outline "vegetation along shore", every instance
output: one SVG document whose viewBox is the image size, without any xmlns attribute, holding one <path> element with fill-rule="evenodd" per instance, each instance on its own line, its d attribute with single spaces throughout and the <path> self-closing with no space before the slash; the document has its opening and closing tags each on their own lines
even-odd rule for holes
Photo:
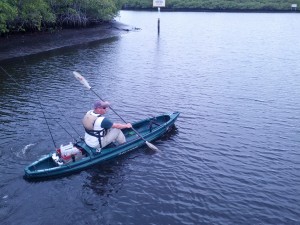
<svg viewBox="0 0 300 225">
<path fill-rule="evenodd" d="M 229 12 L 297 12 L 300 5 L 300 0 L 165 0 L 166 6 L 164 9 L 166 11 L 206 11 Z M 145 10 L 152 9 L 153 1 L 151 0 L 126 0 L 122 5 L 122 9 L 139 10 Z M 296 4 L 296 8 L 294 7 Z"/>
<path fill-rule="evenodd" d="M 63 28 L 70 28 L 87 27 L 94 24 L 98 24 L 106 21 L 110 21 L 117 16 L 120 9 L 133 9 L 137 10 L 146 9 L 152 9 L 153 0 L 70 0 L 66 1 L 56 0 L 33 0 L 29 1 L 21 0 L 0 0 L 0 34 L 2 37 L 11 34 L 26 32 L 45 31 L 50 31 Z M 285 12 L 297 11 L 297 8 L 292 9 L 292 4 L 300 7 L 300 0 L 211 0 L 166 0 L 166 6 L 163 10 L 167 10 L 216 11 L 263 11 L 276 12 L 280 11 Z"/>
<path fill-rule="evenodd" d="M 153 5 L 153 0 L 71 0 L 64 1 L 57 0 L 0 0 L 0 61 L 7 59 L 51 50 L 103 39 L 110 37 L 117 36 L 125 31 L 134 30 L 138 28 L 131 28 L 123 24 L 117 23 L 114 19 L 118 14 L 121 9 L 134 10 L 158 10 Z M 183 0 L 166 0 L 166 6 L 161 10 L 166 11 L 204 11 L 227 12 L 298 12 L 298 7 L 300 7 L 300 0 Z"/>
</svg>

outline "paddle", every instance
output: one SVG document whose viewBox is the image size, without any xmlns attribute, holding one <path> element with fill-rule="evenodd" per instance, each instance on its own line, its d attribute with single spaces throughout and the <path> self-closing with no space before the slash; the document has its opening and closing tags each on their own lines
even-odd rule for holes
<svg viewBox="0 0 300 225">
<path fill-rule="evenodd" d="M 88 89 L 92 91 L 100 100 L 104 101 L 92 88 L 87 81 L 82 75 L 75 71 L 73 73 L 76 79 Z M 132 127 L 132 130 L 143 140 L 144 140 L 148 147 L 153 150 L 157 151 L 158 149 L 157 147 L 150 143 L 141 136 L 141 134 L 139 134 L 139 132 Z M 125 123 L 127 123 L 114 109 L 110 106 L 109 108 Z"/>
</svg>

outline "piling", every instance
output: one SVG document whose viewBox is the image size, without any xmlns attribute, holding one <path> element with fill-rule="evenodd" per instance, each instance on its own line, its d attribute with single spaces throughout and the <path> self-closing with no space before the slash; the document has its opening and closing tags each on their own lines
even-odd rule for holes
<svg viewBox="0 0 300 225">
<path fill-rule="evenodd" d="M 160 7 L 158 7 L 158 22 L 157 26 L 158 32 L 158 36 L 160 33 Z"/>
</svg>

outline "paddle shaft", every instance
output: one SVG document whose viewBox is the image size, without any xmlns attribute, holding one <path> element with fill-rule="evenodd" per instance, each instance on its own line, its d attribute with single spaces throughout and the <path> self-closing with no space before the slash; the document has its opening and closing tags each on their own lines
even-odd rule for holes
<svg viewBox="0 0 300 225">
<path fill-rule="evenodd" d="M 79 73 L 75 71 L 73 71 L 73 73 L 76 79 L 83 85 L 88 89 L 92 91 L 100 100 L 104 101 L 92 88 L 84 77 Z M 152 144 L 150 143 L 141 136 L 139 132 L 132 127 L 131 129 L 143 140 L 144 140 L 148 147 L 156 151 L 158 150 L 158 148 Z M 113 112 L 125 123 L 128 123 L 111 107 L 110 107 Z"/>
<path fill-rule="evenodd" d="M 128 123 L 113 109 L 110 105 L 109 108 L 121 119 L 124 123 Z M 147 142 L 139 133 L 139 132 L 132 127 L 131 129 L 142 139 L 146 142 Z M 90 89 L 101 101 L 105 101 L 92 89 L 94 88 L 90 88 Z"/>
</svg>

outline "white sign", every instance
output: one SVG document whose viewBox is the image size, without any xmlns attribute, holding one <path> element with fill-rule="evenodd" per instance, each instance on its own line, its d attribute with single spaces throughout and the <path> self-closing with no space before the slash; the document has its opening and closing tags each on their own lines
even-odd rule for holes
<svg viewBox="0 0 300 225">
<path fill-rule="evenodd" d="M 291 7 L 293 8 L 297 8 L 297 4 L 292 4 Z"/>
<path fill-rule="evenodd" d="M 165 7 L 165 0 L 153 0 L 153 7 Z"/>
</svg>

